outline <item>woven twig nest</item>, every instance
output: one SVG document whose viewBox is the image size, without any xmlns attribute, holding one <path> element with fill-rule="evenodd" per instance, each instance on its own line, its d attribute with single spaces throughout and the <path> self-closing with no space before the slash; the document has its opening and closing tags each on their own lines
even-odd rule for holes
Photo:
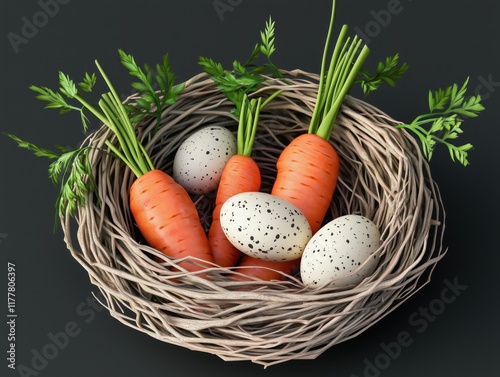
<svg viewBox="0 0 500 377">
<path fill-rule="evenodd" d="M 106 140 L 115 139 L 105 126 L 92 134 L 86 142 L 96 148 L 90 157 L 98 187 L 97 192 L 89 194 L 86 207 L 78 208 L 76 240 L 71 227 L 75 223 L 67 217 L 61 219 L 68 247 L 76 259 L 88 272 L 92 283 L 99 288 L 110 314 L 123 323 L 162 341 L 195 350 L 215 354 L 225 360 L 248 360 L 266 366 L 294 359 L 313 359 L 334 345 L 357 336 L 396 308 L 428 282 L 434 267 L 443 255 L 444 212 L 439 193 L 417 143 L 405 130 L 395 128 L 398 122 L 366 102 L 348 96 L 339 114 L 331 141 L 339 155 L 341 162 L 338 185 L 326 221 L 345 214 L 359 214 L 369 218 L 381 229 L 382 243 L 377 252 L 380 261 L 374 273 L 356 286 L 343 288 L 327 287 L 309 289 L 303 286 L 299 276 L 289 276 L 282 282 L 245 282 L 227 278 L 227 270 L 216 266 L 204 271 L 207 278 L 183 271 L 166 268 L 165 264 L 177 265 L 178 261 L 157 262 L 160 253 L 145 244 L 135 226 L 128 207 L 128 190 L 135 177 L 121 161 L 102 151 Z M 207 125 L 222 125 L 236 132 L 237 121 L 230 111 L 233 106 L 206 75 L 201 74 L 186 82 L 186 87 L 176 103 L 164 110 L 161 127 L 153 134 L 154 121 L 137 124 L 137 133 L 156 167 L 170 173 L 175 152 L 182 141 L 193 132 Z M 279 88 L 285 91 L 263 110 L 254 149 L 254 156 L 262 171 L 263 191 L 270 191 L 275 174 L 275 162 L 284 146 L 295 137 L 307 131 L 318 88 L 316 76 L 300 71 L 287 72 L 287 84 L 270 79 L 261 90 L 270 94 Z M 215 194 L 193 197 L 205 228 L 209 227 Z"/>
</svg>

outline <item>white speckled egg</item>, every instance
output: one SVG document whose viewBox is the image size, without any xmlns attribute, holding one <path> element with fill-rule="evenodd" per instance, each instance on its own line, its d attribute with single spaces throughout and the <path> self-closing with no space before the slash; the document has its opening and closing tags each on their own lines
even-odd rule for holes
<svg viewBox="0 0 500 377">
<path fill-rule="evenodd" d="M 324 225 L 311 239 L 307 245 L 302 256 L 300 269 L 302 282 L 308 286 L 318 286 L 326 284 L 340 286 L 356 285 L 375 271 L 378 261 L 374 254 L 380 246 L 380 232 L 376 225 L 368 218 L 358 215 L 346 215 L 337 218 Z"/>
<path fill-rule="evenodd" d="M 224 168 L 229 158 L 237 152 L 236 138 L 232 132 L 226 128 L 218 126 L 210 126 L 201 129 L 192 134 L 181 144 L 174 157 L 173 170 L 173 179 L 182 186 L 191 194 L 205 194 L 214 191 L 218 185 Z"/>
<path fill-rule="evenodd" d="M 226 236 L 231 243 L 242 252 L 253 257 L 270 261 L 286 261 L 300 258 L 308 241 L 312 235 L 311 229 L 307 220 L 301 211 L 292 204 L 285 200 L 266 193 L 258 192 L 246 192 L 234 196 L 228 199 L 221 208 L 220 218 L 221 226 Z"/>
</svg>

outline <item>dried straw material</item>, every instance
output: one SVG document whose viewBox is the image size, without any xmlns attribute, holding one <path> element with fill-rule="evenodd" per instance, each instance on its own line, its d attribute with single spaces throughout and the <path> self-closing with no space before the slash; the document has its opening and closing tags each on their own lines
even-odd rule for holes
<svg viewBox="0 0 500 377">
<path fill-rule="evenodd" d="M 205 271 L 209 279 L 181 271 L 172 272 L 165 264 L 176 265 L 178 261 L 168 261 L 162 266 L 152 257 L 160 254 L 144 243 L 131 217 L 128 206 L 128 190 L 134 177 L 124 164 L 102 151 L 106 139 L 115 140 L 104 126 L 85 141 L 96 148 L 91 158 L 98 187 L 97 193 L 89 194 L 86 207 L 79 209 L 75 221 L 65 217 L 61 218 L 67 246 L 76 260 L 88 271 L 91 281 L 99 290 L 111 315 L 124 324 L 162 341 L 195 350 L 215 354 L 225 360 L 247 360 L 267 366 L 295 359 L 313 359 L 334 345 L 357 336 L 395 309 L 429 281 L 435 265 L 443 256 L 444 211 L 438 190 L 415 139 L 395 126 L 399 123 L 375 107 L 349 96 L 339 115 L 331 140 L 341 159 L 340 178 L 327 220 L 345 214 L 361 214 L 373 220 L 382 231 L 382 244 L 377 253 L 381 260 L 374 274 L 355 287 L 305 289 L 297 275 L 281 282 L 240 282 L 227 278 L 228 270 L 215 266 Z M 161 128 L 153 135 L 154 121 L 137 125 L 137 132 L 157 168 L 171 172 L 174 153 L 184 138 L 205 125 L 222 125 L 236 131 L 237 121 L 229 112 L 233 107 L 205 75 L 201 74 L 186 82 L 186 89 L 175 104 L 164 110 Z M 275 162 L 283 147 L 293 138 L 306 131 L 317 93 L 317 76 L 297 70 L 287 73 L 287 84 L 270 78 L 261 92 L 268 95 L 279 89 L 285 89 L 262 113 L 253 154 L 262 169 L 264 191 L 269 191 L 275 176 Z M 209 228 L 214 194 L 194 197 L 204 225 Z"/>
</svg>

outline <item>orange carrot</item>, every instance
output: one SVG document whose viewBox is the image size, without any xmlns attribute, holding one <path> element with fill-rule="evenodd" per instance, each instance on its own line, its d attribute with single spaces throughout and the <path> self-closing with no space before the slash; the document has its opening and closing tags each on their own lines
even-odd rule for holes
<svg viewBox="0 0 500 377">
<path fill-rule="evenodd" d="M 362 41 L 356 36 L 352 39 L 346 39 L 347 25 L 342 28 L 331 57 L 330 66 L 326 70 L 326 65 L 331 36 L 333 29 L 335 2 L 334 0 L 327 38 L 322 61 L 318 94 L 307 134 L 301 135 L 292 141 L 282 152 L 277 162 L 277 176 L 272 189 L 271 194 L 289 201 L 302 211 L 310 224 L 313 234 L 321 227 L 326 213 L 330 205 L 337 181 L 339 168 L 339 158 L 330 141 L 332 131 L 341 106 L 368 55 L 369 51 L 366 46 L 358 53 Z M 242 269 L 241 273 L 250 276 L 257 276 L 264 280 L 275 279 L 281 279 L 282 275 L 260 268 L 264 263 L 255 259 L 245 258 L 241 265 L 255 265 L 256 269 Z M 300 258 L 287 264 L 273 263 L 266 263 L 265 266 L 288 273 L 293 272 L 300 263 Z"/>
<path fill-rule="evenodd" d="M 234 275 L 236 279 L 243 280 L 252 280 L 252 278 L 266 281 L 279 280 L 284 280 L 285 276 L 281 273 L 292 275 L 296 272 L 300 265 L 300 259 L 282 262 L 273 262 L 245 255 L 238 266 L 246 268 L 238 268 L 238 273 L 243 275 Z"/>
<path fill-rule="evenodd" d="M 201 57 L 199 63 L 217 86 L 236 107 L 231 112 L 239 118 L 237 134 L 237 154 L 230 159 L 223 171 L 217 194 L 212 223 L 208 235 L 215 262 L 219 265 L 225 267 L 234 267 L 241 256 L 241 252 L 231 244 L 224 233 L 220 224 L 220 213 L 222 206 L 228 198 L 240 193 L 260 190 L 261 178 L 259 167 L 251 157 L 258 122 L 261 109 L 283 90 L 278 90 L 261 103 L 261 98 L 249 98 L 250 93 L 255 92 L 268 77 L 282 78 L 283 74 L 279 70 L 271 61 L 271 55 L 275 52 L 274 39 L 274 23 L 270 18 L 264 31 L 260 33 L 262 43 L 255 46 L 250 59 L 244 64 L 234 60 L 232 70 L 225 70 L 222 65 L 208 58 Z M 264 65 L 260 66 L 255 63 L 260 54 L 265 55 L 267 59 Z"/>
<path fill-rule="evenodd" d="M 261 177 L 260 170 L 256 162 L 251 156 L 261 109 L 282 91 L 277 91 L 270 96 L 264 103 L 260 97 L 249 99 L 247 95 L 243 93 L 239 105 L 239 121 L 237 133 L 237 154 L 230 158 L 223 170 L 217 193 L 215 206 L 212 223 L 208 235 L 209 242 L 213 254 L 215 263 L 223 267 L 232 267 L 236 265 L 242 253 L 233 245 L 229 241 L 224 233 L 220 224 L 220 213 L 222 206 L 230 197 L 243 192 L 260 191 Z"/>
<path fill-rule="evenodd" d="M 168 256 L 174 258 L 182 258 L 188 256 L 211 262 L 213 259 L 206 235 L 200 221 L 197 209 L 185 189 L 174 181 L 172 177 L 160 170 L 154 169 L 140 176 L 130 187 L 130 208 L 137 225 L 148 244 Z M 189 271 L 196 271 L 204 268 L 196 264 L 196 261 L 185 261 L 178 265 Z"/>
<path fill-rule="evenodd" d="M 167 174 L 155 168 L 148 154 L 136 136 L 134 128 L 119 97 L 98 63 L 97 65 L 111 92 L 103 95 L 103 99 L 99 103 L 102 114 L 84 101 L 83 104 L 108 126 L 116 134 L 121 150 L 107 140 L 106 144 L 116 156 L 122 160 L 133 172 L 137 178 L 131 186 L 129 201 L 131 212 L 141 233 L 149 244 L 167 256 L 175 259 L 179 258 L 190 257 L 198 258 L 208 263 L 200 265 L 198 261 L 186 261 L 178 265 L 189 271 L 198 271 L 206 268 L 213 259 L 210 250 L 208 241 L 195 206 L 186 190 L 179 185 Z"/>
<path fill-rule="evenodd" d="M 282 152 L 277 162 L 277 176 L 271 192 L 275 196 L 285 199 L 296 206 L 305 216 L 308 220 L 313 234 L 318 231 L 322 224 L 325 215 L 330 205 L 337 181 L 339 166 L 339 158 L 337 153 L 329 142 L 317 135 L 307 133 L 295 138 Z"/>
<path fill-rule="evenodd" d="M 130 187 L 129 196 L 130 209 L 140 231 L 150 245 L 171 258 L 196 257 L 205 262 L 213 262 L 208 241 L 195 206 L 187 192 L 167 174 L 155 168 L 150 157 L 138 138 L 130 116 L 125 106 L 99 63 L 96 60 L 96 64 L 110 91 L 103 93 L 97 107 L 86 102 L 70 77 L 60 72 L 61 98 L 46 88 L 33 88 L 40 94 L 38 98 L 51 101 L 62 99 L 62 95 L 78 101 L 82 106 L 82 120 L 87 119 L 83 114 L 83 109 L 87 110 L 95 116 L 115 134 L 116 145 L 109 139 L 105 141 L 110 153 L 121 160 L 133 173 L 136 179 Z M 78 169 L 73 169 L 68 180 L 63 186 L 67 188 L 65 192 L 72 192 L 74 187 L 81 191 L 88 188 L 84 186 L 85 176 L 88 176 L 88 181 L 93 183 L 92 170 L 87 156 L 84 149 L 78 155 Z M 60 200 L 60 210 L 67 208 L 74 211 L 77 204 L 85 205 L 83 193 L 71 197 L 67 195 Z M 207 266 L 186 262 L 181 265 L 190 271 L 201 270 Z M 127 57 L 126 66 L 133 70 L 138 70 L 132 57 Z M 84 87 L 92 87 L 95 80 L 88 74 Z M 56 172 L 61 170 L 61 165 L 53 165 L 51 169 Z M 168 70 L 168 61 L 164 61 L 164 65 L 158 69 Z M 48 107 L 57 108 L 63 105 L 52 103 Z M 148 80 L 145 75 L 137 74 L 137 78 Z M 82 197 L 81 201 L 75 201 L 75 197 Z M 73 106 L 67 110 L 77 108 Z"/>
<path fill-rule="evenodd" d="M 277 176 L 271 194 L 284 199 L 295 205 L 302 212 L 309 222 L 313 234 L 320 229 L 325 215 L 330 204 L 337 181 L 339 165 L 339 157 L 335 150 L 329 142 L 317 135 L 307 133 L 296 138 L 284 149 L 277 162 Z M 256 268 L 246 268 L 237 270 L 243 275 L 267 281 L 274 280 L 282 280 L 285 276 L 278 271 L 291 275 L 300 267 L 300 259 L 284 262 L 269 262 L 245 255 L 239 266 L 252 266 Z"/>
<path fill-rule="evenodd" d="M 326 62 L 331 34 L 333 29 L 334 9 L 331 18 L 329 31 L 322 62 L 317 98 L 310 123 L 308 133 L 300 136 L 293 140 L 282 152 L 277 162 L 277 176 L 272 190 L 272 194 L 290 201 L 300 209 L 309 221 L 313 234 L 321 227 L 325 215 L 329 207 L 336 186 L 339 168 L 339 158 L 330 141 L 336 118 L 343 102 L 369 53 L 366 46 L 357 54 L 362 42 L 357 36 L 344 42 L 347 32 L 347 25 L 343 27 L 337 40 L 328 71 L 326 67 Z"/>
<path fill-rule="evenodd" d="M 261 183 L 261 177 L 259 168 L 257 164 L 251 157 L 241 154 L 236 154 L 229 159 L 223 171 L 217 193 L 213 217 L 208 236 L 215 263 L 223 267 L 231 267 L 235 265 L 240 257 L 241 253 L 238 249 L 231 244 L 225 235 L 220 224 L 220 213 L 222 206 L 230 197 L 243 192 L 259 191 Z"/>
</svg>

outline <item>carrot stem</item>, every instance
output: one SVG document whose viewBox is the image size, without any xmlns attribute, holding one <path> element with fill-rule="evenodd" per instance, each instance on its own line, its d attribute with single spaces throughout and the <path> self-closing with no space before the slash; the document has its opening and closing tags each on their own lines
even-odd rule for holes
<svg viewBox="0 0 500 377">
<path fill-rule="evenodd" d="M 141 143 L 137 141 L 137 136 L 128 116 L 119 98 L 108 96 L 105 98 L 109 98 L 111 103 L 111 109 L 116 108 L 118 109 L 117 119 L 122 127 L 126 141 L 127 149 L 130 148 L 131 157 L 139 168 L 142 174 L 154 169 L 153 165 L 151 162 L 148 154 Z"/>
<path fill-rule="evenodd" d="M 247 104 L 248 100 L 248 96 L 244 95 L 242 100 L 241 107 L 239 115 L 239 122 L 237 132 L 237 152 L 238 154 L 242 154 L 244 149 L 245 143 L 245 130 L 244 132 L 248 108 Z"/>
<path fill-rule="evenodd" d="M 335 120 L 340 110 L 342 104 L 352 85 L 355 81 L 359 71 L 362 67 L 365 60 L 369 53 L 369 50 L 367 46 L 364 46 L 362 50 L 360 55 L 354 64 L 352 69 L 350 70 L 349 75 L 345 81 L 336 97 L 334 102 L 326 115 L 323 119 L 320 125 L 316 134 L 321 137 L 328 140 L 329 139 L 334 127 Z"/>
<path fill-rule="evenodd" d="M 243 94 L 240 109 L 238 130 L 237 133 L 237 153 L 250 157 L 255 139 L 257 129 L 261 110 L 276 97 L 284 91 L 282 89 L 275 92 L 264 101 L 263 102 L 261 97 L 249 99 L 247 94 Z"/>
<path fill-rule="evenodd" d="M 319 94 L 324 91 L 326 70 L 326 65 L 328 53 L 330 45 L 331 38 L 333 31 L 334 22 L 335 14 L 335 6 L 336 2 L 333 0 L 331 16 L 326 40 L 323 53 L 320 72 L 320 80 L 318 90 L 318 95 L 316 105 L 313 112 L 310 129 L 310 133 L 315 133 L 316 128 L 319 123 L 318 118 L 323 107 L 324 97 Z M 333 61 L 336 55 L 335 50 L 331 60 Z"/>
<path fill-rule="evenodd" d="M 345 59 L 345 52 L 349 44 L 350 38 L 347 38 L 342 47 L 342 43 L 345 39 L 347 34 L 348 29 L 347 25 L 344 25 L 338 38 L 335 49 L 334 54 L 330 63 L 330 67 L 334 67 L 334 69 L 329 69 L 327 81 L 329 83 L 334 83 L 333 74 L 338 75 L 344 65 L 343 63 Z M 335 85 L 331 85 L 326 89 L 328 93 L 325 106 L 323 106 L 322 110 L 323 116 L 325 113 L 325 108 L 330 108 L 335 97 L 336 96 L 340 80 L 336 80 Z M 339 56 L 342 57 L 339 63 Z M 316 128 L 320 125 L 316 125 Z"/>
<path fill-rule="evenodd" d="M 99 106 L 104 113 L 105 117 L 81 98 L 77 96 L 76 98 L 90 110 L 95 115 L 115 133 L 123 153 L 118 153 L 117 156 L 129 167 L 133 170 L 134 174 L 138 177 L 155 168 L 148 154 L 137 138 L 135 130 L 115 89 L 106 74 L 96 59 L 95 63 L 107 85 L 111 93 L 104 94 L 99 102 Z M 118 148 L 110 148 L 116 154 Z M 106 143 L 109 148 L 110 143 Z"/>
<path fill-rule="evenodd" d="M 269 103 L 276 97 L 284 91 L 285 90 L 278 90 L 266 99 L 260 106 L 259 111 L 260 111 Z"/>
<path fill-rule="evenodd" d="M 259 119 L 262 99 L 259 97 L 258 99 L 254 99 L 250 100 L 247 123 L 246 126 L 246 134 L 244 146 L 242 153 L 243 155 L 250 156 L 252 151 Z"/>
<path fill-rule="evenodd" d="M 362 41 L 357 35 L 353 38 L 347 38 L 348 25 L 343 25 L 336 42 L 334 50 L 332 54 L 328 68 L 326 64 L 329 53 L 329 47 L 333 30 L 335 10 L 335 0 L 333 0 L 333 4 L 328 32 L 322 59 L 316 104 L 312 115 L 308 132 L 319 136 L 328 140 L 333 130 L 335 121 L 341 106 L 345 98 L 356 79 L 358 74 L 370 52 L 366 45 L 361 49 Z"/>
</svg>

